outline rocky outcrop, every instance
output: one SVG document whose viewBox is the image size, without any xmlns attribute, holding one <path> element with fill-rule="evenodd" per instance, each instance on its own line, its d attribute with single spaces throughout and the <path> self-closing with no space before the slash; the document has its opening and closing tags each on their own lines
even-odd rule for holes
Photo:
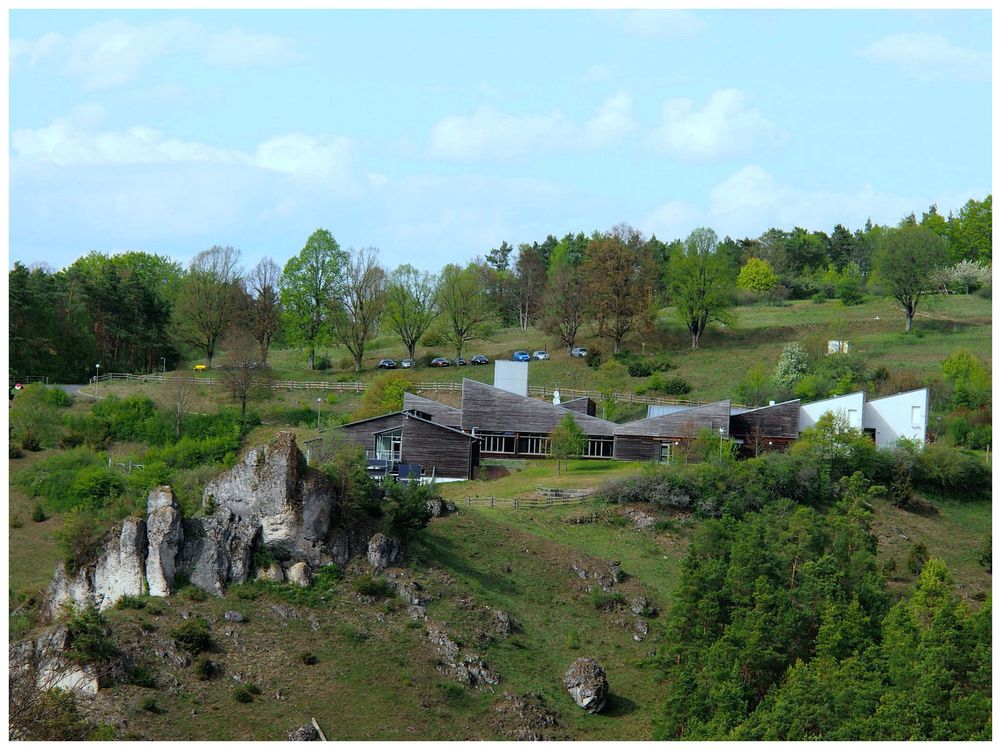
<svg viewBox="0 0 1000 750">
<path fill-rule="evenodd" d="M 632 521 L 633 525 L 636 530 L 644 530 L 653 527 L 656 523 L 657 518 L 637 508 L 627 508 L 622 513 L 622 515 Z"/>
<path fill-rule="evenodd" d="M 606 707 L 608 692 L 608 685 L 605 672 L 593 658 L 581 657 L 576 660 L 565 674 L 562 681 L 577 705 L 590 713 L 598 713 Z"/>
<path fill-rule="evenodd" d="M 439 497 L 435 497 L 427 501 L 427 507 L 433 519 L 447 514 L 456 512 L 457 506 L 453 503 L 445 500 Z"/>
<path fill-rule="evenodd" d="M 320 737 L 319 733 L 313 725 L 303 725 L 294 729 L 288 733 L 287 738 L 290 741 L 319 741 Z"/>
<path fill-rule="evenodd" d="M 43 620 L 50 622 L 56 619 L 65 607 L 83 608 L 92 607 L 105 610 L 113 606 L 125 595 L 138 596 L 145 593 L 145 563 L 147 547 L 145 519 L 131 518 L 124 519 L 121 526 L 107 534 L 98 545 L 103 551 L 96 561 L 83 566 L 71 575 L 62 563 L 58 565 L 54 576 L 46 590 L 41 609 Z"/>
<path fill-rule="evenodd" d="M 499 673 L 476 654 L 468 654 L 463 657 L 459 657 L 460 649 L 458 644 L 449 637 L 447 633 L 435 627 L 428 627 L 427 632 L 427 639 L 438 651 L 440 658 L 439 670 L 450 674 L 458 681 L 468 686 L 483 689 L 499 684 L 501 680 Z"/>
<path fill-rule="evenodd" d="M 9 663 L 11 692 L 19 694 L 23 691 L 58 689 L 66 690 L 81 695 L 96 695 L 99 687 L 99 674 L 95 666 L 78 664 L 64 657 L 64 653 L 70 644 L 69 632 L 65 626 L 58 626 L 44 631 L 34 639 L 20 642 L 11 646 Z"/>
<path fill-rule="evenodd" d="M 375 573 L 380 572 L 393 563 L 399 554 L 399 545 L 396 540 L 381 533 L 375 533 L 368 542 L 367 555 L 368 561 Z"/>
<path fill-rule="evenodd" d="M 395 540 L 379 535 L 368 545 L 371 528 L 364 524 L 348 527 L 333 524 L 337 508 L 336 494 L 324 474 L 307 466 L 292 433 L 285 432 L 264 445 L 248 450 L 236 465 L 206 485 L 203 495 L 203 514 L 185 520 L 169 486 L 156 487 L 147 498 L 147 518 L 128 518 L 100 542 L 98 559 L 70 574 L 63 565 L 58 568 L 42 604 L 42 613 L 50 622 L 58 617 L 64 606 L 110 608 L 123 596 L 145 594 L 165 596 L 173 592 L 176 574 L 183 571 L 194 586 L 220 597 L 229 585 L 247 582 L 255 575 L 273 581 L 292 580 L 302 586 L 310 583 L 312 570 L 329 562 L 346 563 L 348 559 L 367 550 L 379 571 L 399 556 L 399 545 Z M 255 571 L 255 555 L 261 548 L 276 561 L 262 571 Z"/>
<path fill-rule="evenodd" d="M 539 694 L 529 694 L 515 695 L 505 691 L 501 698 L 491 706 L 491 724 L 498 735 L 505 739 L 519 741 L 541 741 L 558 739 L 557 731 L 560 725 L 557 715 L 547 708 L 544 698 Z"/>
<path fill-rule="evenodd" d="M 173 592 L 174 575 L 178 565 L 183 539 L 180 507 L 177 503 L 172 490 L 169 486 L 159 486 L 150 492 L 147 502 L 147 530 L 148 552 L 145 567 L 145 574 L 148 585 L 148 593 L 153 596 L 167 596 Z"/>
</svg>

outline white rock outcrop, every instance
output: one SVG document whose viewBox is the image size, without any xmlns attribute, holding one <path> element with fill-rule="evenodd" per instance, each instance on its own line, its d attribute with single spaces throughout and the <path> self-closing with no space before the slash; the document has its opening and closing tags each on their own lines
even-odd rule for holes
<svg viewBox="0 0 1000 750">
<path fill-rule="evenodd" d="M 393 538 L 381 533 L 376 533 L 369 539 L 367 550 L 367 558 L 374 572 L 380 572 L 393 563 L 398 556 L 400 550 L 398 541 Z"/>
<path fill-rule="evenodd" d="M 147 502 L 147 530 L 148 554 L 145 565 L 145 573 L 148 586 L 148 593 L 153 596 L 168 596 L 173 592 L 174 576 L 176 571 L 183 542 L 182 515 L 170 486 L 159 486 L 150 492 Z"/>
</svg>

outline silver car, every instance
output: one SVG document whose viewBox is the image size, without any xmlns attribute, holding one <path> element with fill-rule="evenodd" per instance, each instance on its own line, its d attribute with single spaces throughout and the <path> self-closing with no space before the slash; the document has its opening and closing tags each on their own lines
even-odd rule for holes
<svg viewBox="0 0 1000 750">
<path fill-rule="evenodd" d="M 539 350 L 532 353 L 532 359 L 537 360 L 549 360 L 550 358 L 549 354 L 545 351 Z"/>
<path fill-rule="evenodd" d="M 570 355 L 572 357 L 585 358 L 588 353 L 588 349 L 584 347 L 576 347 L 571 350 Z"/>
</svg>

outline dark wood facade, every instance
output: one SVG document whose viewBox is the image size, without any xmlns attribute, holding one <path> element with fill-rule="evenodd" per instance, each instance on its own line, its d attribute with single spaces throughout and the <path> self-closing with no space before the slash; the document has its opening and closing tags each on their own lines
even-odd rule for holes
<svg viewBox="0 0 1000 750">
<path fill-rule="evenodd" d="M 660 459 L 661 453 L 661 441 L 653 438 L 645 437 L 638 437 L 616 436 L 614 444 L 614 458 L 619 460 L 636 461 L 655 461 Z"/>
<path fill-rule="evenodd" d="M 463 383 L 462 404 L 462 430 L 470 432 L 474 429 L 478 432 L 515 432 L 536 435 L 548 435 L 568 413 L 572 414 L 579 427 L 586 435 L 596 437 L 611 437 L 614 433 L 614 423 L 543 401 L 507 392 L 476 381 L 465 379 Z"/>
<path fill-rule="evenodd" d="M 403 423 L 403 415 L 400 411 L 343 425 L 340 429 L 351 441 L 370 451 L 374 449 L 374 434 L 401 427 Z"/>
<path fill-rule="evenodd" d="M 683 444 L 695 438 L 700 430 L 708 429 L 715 433 L 722 429 L 725 435 L 729 436 L 730 400 L 725 400 L 667 414 L 627 423 L 616 427 L 614 431 L 615 437 L 614 458 L 621 460 L 648 461 L 666 458 Z"/>
<path fill-rule="evenodd" d="M 588 397 L 581 397 L 562 402 L 559 406 L 566 409 L 590 416 L 596 416 L 596 403 Z"/>
<path fill-rule="evenodd" d="M 420 464 L 423 468 L 425 477 L 432 474 L 437 477 L 448 478 L 472 479 L 479 462 L 478 440 L 458 430 L 411 415 L 403 415 L 402 459 L 403 463 Z"/>
<path fill-rule="evenodd" d="M 784 449 L 798 437 L 800 403 L 798 399 L 770 406 L 762 407 L 731 416 L 730 425 L 732 437 L 742 442 L 741 453 L 748 456 L 755 456 L 767 450 Z"/>
</svg>

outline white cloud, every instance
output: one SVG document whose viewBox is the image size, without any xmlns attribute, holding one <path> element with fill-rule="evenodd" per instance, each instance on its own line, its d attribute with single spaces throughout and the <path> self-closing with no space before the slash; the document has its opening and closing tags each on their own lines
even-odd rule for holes
<svg viewBox="0 0 1000 750">
<path fill-rule="evenodd" d="M 679 200 L 670 200 L 652 211 L 642 221 L 643 230 L 650 234 L 654 234 L 664 241 L 669 241 L 675 238 L 684 237 L 696 226 L 700 223 L 703 212 L 694 204 Z"/>
<path fill-rule="evenodd" d="M 54 59 L 69 74 L 80 79 L 88 90 L 107 88 L 133 81 L 153 61 L 169 55 L 186 55 L 195 57 L 210 65 L 237 67 L 288 63 L 300 59 L 290 40 L 270 35 L 249 33 L 238 27 L 215 33 L 198 24 L 180 18 L 142 25 L 116 20 L 102 22 L 86 27 L 70 38 L 51 32 L 35 39 L 15 39 L 11 41 L 11 59 L 25 58 L 30 64 L 35 65 L 46 59 Z"/>
<path fill-rule="evenodd" d="M 706 23 L 693 13 L 685 10 L 635 10 L 624 14 L 622 21 L 625 31 L 633 35 L 645 37 L 678 38 L 698 35 L 707 29 Z"/>
<path fill-rule="evenodd" d="M 619 93 L 603 103 L 596 114 L 581 125 L 574 123 L 558 109 L 546 114 L 511 115 L 490 107 L 480 107 L 470 115 L 448 115 L 431 128 L 428 151 L 431 157 L 449 159 L 514 159 L 547 152 L 600 148 L 609 145 L 635 129 L 632 113 L 632 99 L 627 93 Z"/>
<path fill-rule="evenodd" d="M 242 165 L 284 174 L 303 181 L 320 184 L 334 191 L 349 192 L 357 188 L 353 174 L 355 147 L 350 139 L 340 136 L 289 133 L 263 141 L 251 152 L 220 148 L 204 143 L 170 137 L 152 127 L 138 126 L 118 131 L 101 131 L 94 129 L 103 114 L 99 107 L 78 108 L 70 117 L 56 119 L 46 127 L 36 129 L 20 128 L 11 133 L 14 157 L 36 164 L 49 164 L 61 167 L 84 165 L 131 165 L 179 162 Z"/>
<path fill-rule="evenodd" d="M 716 90 L 701 109 L 690 99 L 672 99 L 664 102 L 662 124 L 650 134 L 650 143 L 656 149 L 684 162 L 695 163 L 717 161 L 748 153 L 761 144 L 770 145 L 784 140 L 787 136 L 755 107 L 750 106 L 746 93 L 734 88 Z"/>
<path fill-rule="evenodd" d="M 862 58 L 873 62 L 895 64 L 908 74 L 923 79 L 957 78 L 966 79 L 989 79 L 991 67 L 991 52 L 955 46 L 945 36 L 929 33 L 900 33 L 886 36 L 875 41 L 859 53 Z"/>
</svg>

